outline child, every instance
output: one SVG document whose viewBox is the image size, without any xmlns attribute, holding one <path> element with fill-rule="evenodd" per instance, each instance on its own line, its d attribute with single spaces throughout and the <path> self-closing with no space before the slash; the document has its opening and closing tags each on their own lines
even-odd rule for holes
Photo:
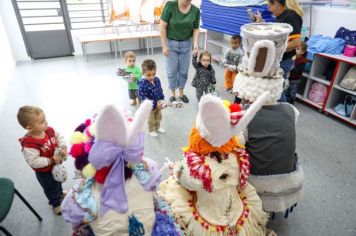
<svg viewBox="0 0 356 236">
<path fill-rule="evenodd" d="M 287 102 L 291 103 L 289 104 L 294 104 L 296 97 L 298 85 L 300 81 L 300 79 L 304 70 L 305 64 L 309 61 L 306 59 L 307 45 L 305 42 L 302 42 L 301 47 L 297 48 L 296 50 L 296 54 L 295 67 L 291 70 L 288 80 L 289 78 L 289 86 L 286 92 Z"/>
<path fill-rule="evenodd" d="M 197 55 L 193 53 L 192 62 L 193 65 L 196 70 L 192 83 L 192 86 L 195 87 L 196 91 L 196 95 L 198 102 L 199 102 L 203 94 L 208 92 L 207 91 L 208 87 L 213 84 L 216 84 L 215 72 L 210 63 L 211 63 L 211 54 L 207 51 L 203 51 L 199 56 L 199 63 L 197 60 Z"/>
<path fill-rule="evenodd" d="M 134 106 L 139 104 L 140 102 L 138 96 L 138 80 L 141 78 L 142 74 L 141 69 L 137 66 L 135 66 L 136 57 L 134 53 L 135 52 L 129 51 L 124 54 L 125 59 L 126 67 L 125 65 L 124 71 L 131 73 L 131 79 L 134 81 L 128 83 L 129 98 L 132 100 L 131 106 Z"/>
<path fill-rule="evenodd" d="M 139 80 L 138 89 L 139 97 L 141 101 L 148 99 L 153 101 L 153 106 L 149 116 L 148 121 L 149 134 L 153 137 L 157 137 L 157 133 L 165 133 L 165 130 L 162 128 L 160 128 L 160 124 L 162 117 L 161 111 L 163 103 L 164 97 L 163 91 L 161 87 L 161 83 L 158 77 L 156 77 L 156 64 L 153 60 L 147 59 L 142 64 L 143 79 Z"/>
<path fill-rule="evenodd" d="M 26 161 L 35 172 L 38 181 L 42 187 L 46 196 L 49 201 L 49 205 L 51 205 L 55 214 L 60 216 L 61 212 L 60 203 L 64 195 L 61 183 L 53 179 L 52 170 L 54 164 L 60 163 L 67 154 L 67 148 L 64 141 L 64 137 L 57 132 L 52 128 L 48 126 L 43 110 L 41 108 L 30 106 L 23 106 L 18 110 L 17 118 L 20 125 L 28 131 L 26 135 L 19 140 L 22 147 L 22 152 Z M 60 156 L 53 155 L 58 147 L 60 148 Z"/>
<path fill-rule="evenodd" d="M 244 53 L 242 49 L 240 48 L 241 38 L 239 35 L 233 35 L 231 38 L 230 43 L 231 49 L 228 50 L 226 54 L 224 59 L 226 70 L 225 75 L 224 88 L 225 88 L 227 92 L 232 92 L 235 77 L 237 74 L 237 67 L 240 62 L 241 64 L 241 60 Z"/>
</svg>

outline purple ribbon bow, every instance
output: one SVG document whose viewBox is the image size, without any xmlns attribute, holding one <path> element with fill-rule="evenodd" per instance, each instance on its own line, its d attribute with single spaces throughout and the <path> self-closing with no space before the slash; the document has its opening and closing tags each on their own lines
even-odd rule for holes
<svg viewBox="0 0 356 236">
<path fill-rule="evenodd" d="M 110 208 L 120 213 L 125 213 L 128 209 L 128 204 L 125 190 L 124 161 L 131 163 L 138 162 L 142 157 L 144 146 L 144 133 L 140 132 L 132 145 L 126 146 L 102 140 L 97 140 L 93 146 L 89 154 L 89 161 L 98 170 L 106 166 L 112 166 L 105 180 L 101 195 L 101 200 L 100 215 L 106 213 Z"/>
</svg>

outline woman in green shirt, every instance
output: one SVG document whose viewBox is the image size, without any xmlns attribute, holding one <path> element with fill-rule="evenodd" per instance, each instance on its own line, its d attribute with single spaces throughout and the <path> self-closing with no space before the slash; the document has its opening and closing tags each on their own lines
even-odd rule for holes
<svg viewBox="0 0 356 236">
<path fill-rule="evenodd" d="M 184 93 L 184 89 L 187 79 L 190 62 L 192 51 L 192 43 L 193 45 L 193 53 L 195 56 L 198 52 L 198 43 L 200 19 L 200 9 L 191 4 L 191 0 L 175 0 L 173 1 L 168 1 L 165 6 L 161 18 L 161 22 L 160 29 L 163 53 L 166 57 L 166 68 L 169 85 L 172 95 L 169 99 L 170 103 L 176 100 L 176 89 L 179 89 L 179 99 L 186 103 L 190 102 Z"/>
</svg>

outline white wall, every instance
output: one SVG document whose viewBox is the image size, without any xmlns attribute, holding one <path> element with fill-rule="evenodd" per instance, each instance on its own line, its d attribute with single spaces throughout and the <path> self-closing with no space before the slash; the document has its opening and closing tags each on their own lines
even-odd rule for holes
<svg viewBox="0 0 356 236">
<path fill-rule="evenodd" d="M 11 0 L 0 0 L 0 14 L 2 17 L 5 29 L 7 33 L 8 37 L 15 60 L 18 61 L 25 60 L 29 60 L 23 39 L 21 33 L 19 26 Z"/>
<path fill-rule="evenodd" d="M 321 34 L 327 36 L 334 37 L 337 30 L 342 26 L 350 30 L 356 30 L 356 9 L 331 7 L 313 6 L 312 13 L 312 34 Z M 305 20 L 309 20 L 309 12 L 306 12 Z"/>
<path fill-rule="evenodd" d="M 343 26 L 349 29 L 356 30 L 356 9 L 352 9 L 320 6 L 313 6 L 312 15 L 312 34 L 321 34 L 333 37 L 339 27 Z M 8 33 L 8 38 L 16 61 L 25 60 L 29 60 L 17 20 L 14 11 L 11 0 L 0 0 L 0 13 L 5 20 L 3 20 L 5 28 Z M 109 52 L 110 48 L 108 43 L 97 43 L 93 44 L 88 44 L 87 53 L 98 53 Z M 82 55 L 82 50 L 78 38 L 80 34 L 86 34 L 89 32 L 84 32 L 72 31 L 72 37 L 75 51 L 75 55 Z M 137 49 L 139 45 L 137 40 L 129 41 L 127 40 L 122 42 L 122 50 L 130 50 Z M 305 7 L 304 25 L 309 27 L 309 8 Z M 160 39 L 154 39 L 154 47 L 160 47 Z M 194 0 L 199 4 L 200 0 Z"/>
<path fill-rule="evenodd" d="M 8 40 L 6 31 L 4 26 L 2 18 L 0 14 L 0 50 L 2 59 L 1 66 L 0 87 L 0 110 L 6 96 L 7 87 L 8 81 L 9 81 L 11 77 L 16 63 L 11 50 L 10 44 Z"/>
</svg>

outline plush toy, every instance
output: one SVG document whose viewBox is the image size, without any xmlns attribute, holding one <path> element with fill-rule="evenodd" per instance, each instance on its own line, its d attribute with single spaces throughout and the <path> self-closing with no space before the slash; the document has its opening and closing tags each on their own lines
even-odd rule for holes
<svg viewBox="0 0 356 236">
<path fill-rule="evenodd" d="M 84 139 L 86 143 L 79 143 L 85 146 L 88 142 L 92 145 L 87 150 L 87 163 L 81 170 L 84 177 L 79 184 L 69 191 L 61 206 L 64 219 L 74 225 L 73 229 L 77 232 L 89 224 L 95 235 L 135 235 L 139 236 L 146 235 L 179 235 L 179 231 L 167 211 L 159 200 L 154 198 L 154 191 L 160 180 L 161 175 L 156 163 L 152 160 L 143 157 L 144 147 L 144 135 L 143 130 L 152 106 L 152 101 L 144 101 L 136 112 L 134 119 L 128 119 L 122 113 L 112 106 L 105 107 L 96 122 L 90 125 L 95 125 L 95 132 L 86 132 L 88 127 L 81 126 L 82 130 L 89 137 Z M 160 215 L 156 218 L 156 212 Z M 86 149 L 82 153 L 86 153 Z"/>
<path fill-rule="evenodd" d="M 53 178 L 57 181 L 62 183 L 66 181 L 68 174 L 68 173 L 66 169 L 62 163 L 58 163 L 53 166 L 52 173 Z M 63 156 L 61 153 L 61 148 L 56 148 L 54 155 L 62 157 L 62 159 L 64 162 L 67 158 L 67 156 Z"/>
<path fill-rule="evenodd" d="M 281 96 L 283 88 L 283 80 L 282 71 L 279 65 L 288 42 L 288 36 L 292 29 L 291 25 L 278 23 L 267 23 L 255 24 L 247 24 L 241 27 L 241 35 L 243 39 L 243 47 L 246 52 L 243 58 L 241 67 L 239 65 L 239 72 L 235 80 L 233 89 L 243 101 L 250 103 L 255 101 L 257 97 L 267 91 L 269 92 L 268 97 L 260 111 L 256 115 L 248 126 L 245 133 L 246 147 L 251 156 L 251 174 L 248 181 L 255 187 L 262 200 L 264 210 L 272 213 L 272 220 L 274 216 L 274 212 L 285 212 L 285 218 L 292 211 L 297 202 L 301 199 L 303 182 L 304 176 L 302 167 L 295 153 L 296 145 L 296 138 L 295 125 L 299 113 L 295 107 L 287 103 L 278 103 L 277 101 Z"/>
<path fill-rule="evenodd" d="M 252 236 L 267 235 L 274 235 L 274 232 L 266 229 L 268 214 L 262 210 L 262 203 L 255 190 L 247 181 L 249 174 L 249 155 L 239 143 L 234 135 L 243 130 L 267 98 L 268 92 L 258 97 L 256 102 L 251 105 L 249 109 L 244 112 L 243 117 L 240 107 L 234 106 L 230 108 L 230 104 L 212 95 L 204 95 L 199 104 L 199 110 L 196 121 L 196 126 L 190 131 L 189 144 L 185 151 L 181 160 L 173 164 L 173 174 L 165 181 L 161 183 L 159 193 L 171 206 L 175 218 L 184 230 L 185 235 L 219 236 L 228 235 Z"/>
</svg>

